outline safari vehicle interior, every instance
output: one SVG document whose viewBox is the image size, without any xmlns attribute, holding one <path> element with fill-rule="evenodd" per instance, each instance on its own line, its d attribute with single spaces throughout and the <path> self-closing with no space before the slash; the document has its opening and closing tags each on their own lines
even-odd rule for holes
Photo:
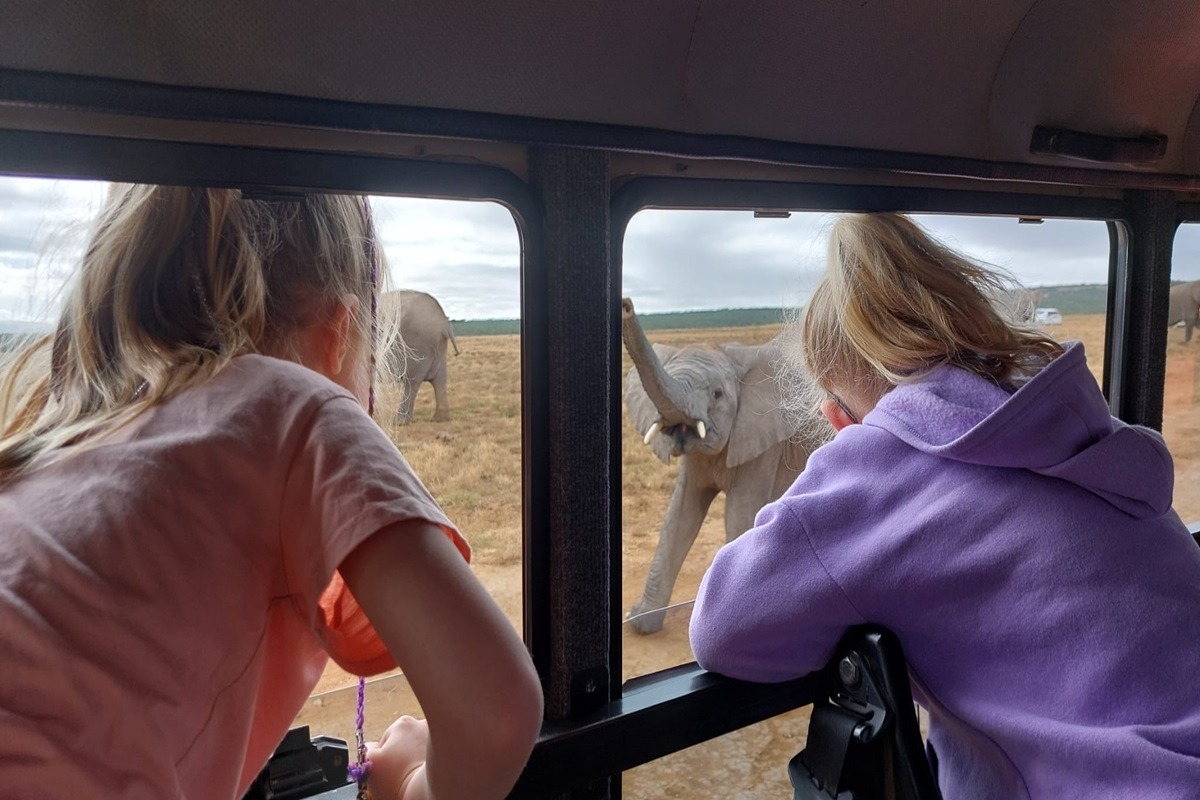
<svg viewBox="0 0 1200 800">
<path fill-rule="evenodd" d="M 1168 302 L 1176 230 L 1200 217 L 1200 6 L 1190 0 L 1096 3 L 1085 0 L 924 0 L 906 3 L 704 2 L 622 4 L 510 2 L 343 4 L 304 0 L 239 3 L 8 1 L 0 12 L 0 175 L 236 187 L 255 192 L 344 192 L 499 202 L 511 212 L 520 236 L 520 376 L 523 633 L 545 687 L 547 716 L 541 740 L 512 796 L 621 797 L 623 772 L 815 702 L 822 675 L 771 686 L 742 685 L 686 664 L 626 680 L 623 671 L 621 304 L 624 236 L 634 215 L 646 209 L 727 209 L 767 218 L 802 212 L 882 210 L 1037 220 L 1101 220 L 1109 236 L 1101 384 L 1116 416 L 1163 430 L 1165 403 L 1182 403 L 1167 428 L 1196 431 L 1200 356 L 1168 364 Z M 726 794 L 738 786 L 716 784 L 697 768 L 690 794 Z M 1166 391 L 1170 369 L 1193 376 L 1182 401 Z M 1177 472 L 1177 487 L 1196 481 L 1196 472 Z M 739 758 L 725 750 L 702 760 Z M 774 767 L 783 777 L 789 752 Z"/>
</svg>

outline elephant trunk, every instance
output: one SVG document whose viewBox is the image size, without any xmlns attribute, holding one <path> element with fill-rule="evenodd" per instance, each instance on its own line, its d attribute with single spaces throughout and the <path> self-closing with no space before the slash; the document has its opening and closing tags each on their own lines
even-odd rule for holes
<svg viewBox="0 0 1200 800">
<path fill-rule="evenodd" d="M 643 387 L 661 416 L 666 426 L 688 422 L 688 415 L 682 410 L 687 393 L 686 388 L 676 379 L 667 373 L 644 332 L 635 314 L 632 301 L 627 297 L 621 300 L 622 322 L 622 338 L 640 377 Z"/>
</svg>

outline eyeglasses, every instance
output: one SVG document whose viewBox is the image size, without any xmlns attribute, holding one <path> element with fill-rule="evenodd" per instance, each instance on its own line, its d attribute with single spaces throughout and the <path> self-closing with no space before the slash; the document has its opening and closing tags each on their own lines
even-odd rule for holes
<svg viewBox="0 0 1200 800">
<path fill-rule="evenodd" d="M 845 404 L 837 395 L 830 393 L 830 397 L 840 410 L 855 424 L 860 424 L 860 420 Z"/>
</svg>

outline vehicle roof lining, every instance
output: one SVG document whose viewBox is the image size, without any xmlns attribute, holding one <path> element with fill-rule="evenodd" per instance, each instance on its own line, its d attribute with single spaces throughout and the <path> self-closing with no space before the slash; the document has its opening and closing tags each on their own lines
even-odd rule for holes
<svg viewBox="0 0 1200 800">
<path fill-rule="evenodd" d="M 9 0 L 0 34 L 0 68 L 112 78 L 178 87 L 224 89 L 393 106 L 458 110 L 699 134 L 1036 165 L 1086 167 L 1087 163 L 1028 153 L 1033 126 L 1052 125 L 1112 136 L 1167 135 L 1167 156 L 1142 172 L 1200 174 L 1200 4 L 1187 0 L 1100 4 L 1085 0 L 939 0 L 899 4 L 764 0 L 751 7 L 733 0 L 698 0 L 685 4 L 583 2 L 552 4 L 521 0 L 504 3 L 377 4 L 368 15 L 347 14 L 346 5 L 308 0 L 109 2 L 100 4 L 54 0 Z"/>
</svg>

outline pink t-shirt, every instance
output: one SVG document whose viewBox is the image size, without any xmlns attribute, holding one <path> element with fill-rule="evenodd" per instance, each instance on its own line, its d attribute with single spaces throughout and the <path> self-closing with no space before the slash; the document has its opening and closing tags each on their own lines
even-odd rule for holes
<svg viewBox="0 0 1200 800">
<path fill-rule="evenodd" d="M 213 379 L 164 403 L 93 448 L 23 477 L 0 491 L 0 795 L 6 797 L 239 798 L 294 719 L 330 656 L 348 670 L 371 675 L 395 664 L 334 571 L 346 555 L 372 534 L 399 520 L 423 519 L 441 526 L 467 558 L 465 543 L 391 442 L 345 390 L 304 367 L 265 356 L 239 356 Z"/>
</svg>

